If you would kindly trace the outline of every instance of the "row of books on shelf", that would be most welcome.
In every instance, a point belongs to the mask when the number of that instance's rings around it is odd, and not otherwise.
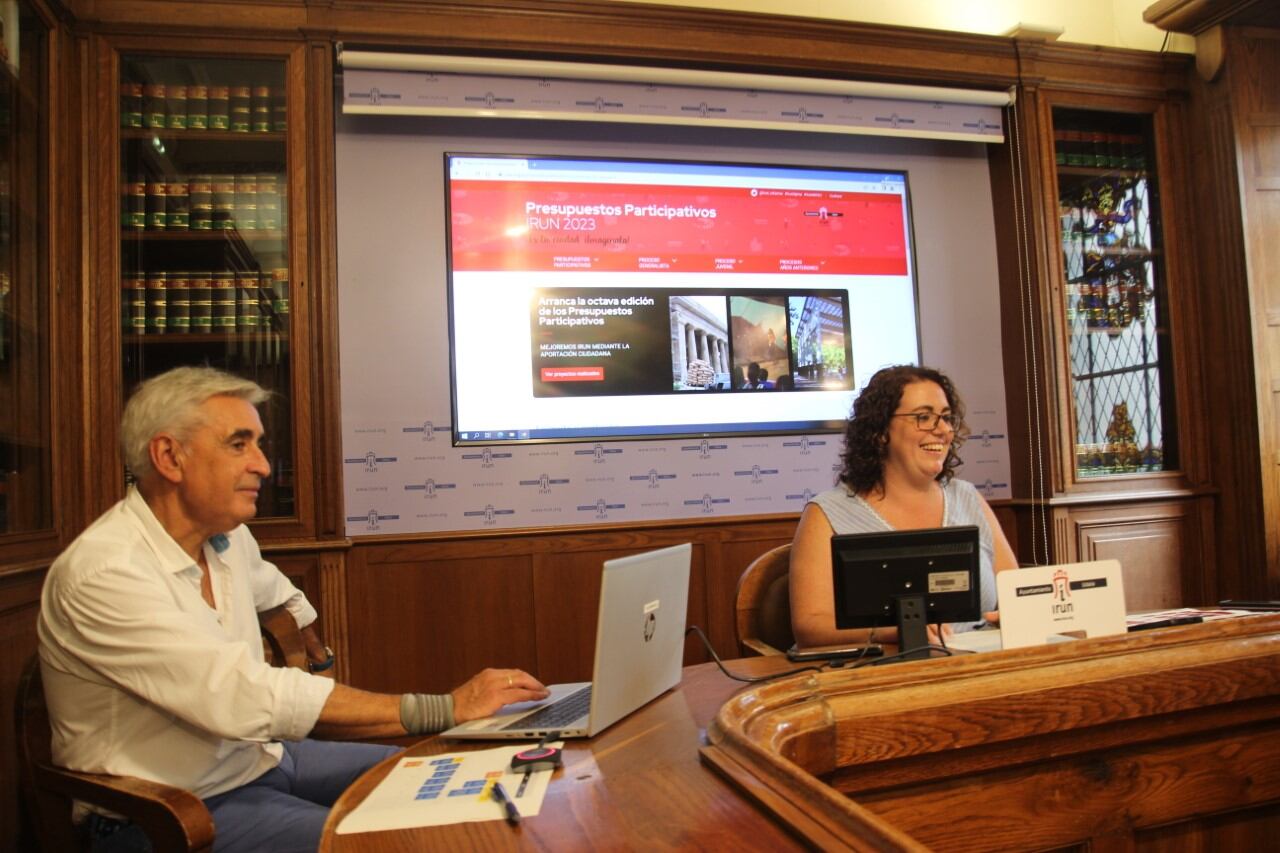
[[[1055,162],[1060,165],[1115,169],[1125,169],[1140,170],[1146,168],[1147,161],[1144,138],[1137,134],[1125,134],[1094,130],[1068,130],[1060,129],[1054,131]]]
[[[284,88],[264,85],[211,86],[194,84],[123,82],[120,89],[120,107],[121,123],[123,127],[174,130],[206,130],[245,133],[284,132],[288,124],[287,100]]]
[[[284,227],[287,211],[287,183],[279,173],[255,174],[204,174],[189,176],[133,177],[123,183],[121,188],[122,228],[127,231],[137,231],[276,230]]]
[[[208,272],[157,271],[124,275],[122,302],[124,332],[136,335],[177,335],[219,332],[288,332],[290,314],[289,269],[281,267],[264,271]]]

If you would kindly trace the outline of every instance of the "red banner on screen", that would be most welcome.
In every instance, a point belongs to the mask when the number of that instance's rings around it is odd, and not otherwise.
[[[904,275],[908,272],[903,198],[897,194],[765,189],[455,180],[451,190],[452,264],[457,271],[563,271],[728,272],[862,275]]]

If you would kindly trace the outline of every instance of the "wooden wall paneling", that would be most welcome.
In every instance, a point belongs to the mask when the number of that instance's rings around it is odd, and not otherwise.
[[[94,61],[92,39],[60,29],[59,85],[55,91],[62,119],[58,127],[58,154],[52,168],[54,195],[66,203],[51,205],[55,215],[53,232],[55,299],[60,320],[54,345],[57,355],[53,367],[55,431],[60,456],[54,460],[54,476],[63,485],[55,512],[62,515],[60,544],[66,544],[96,517],[95,478],[98,467],[90,453],[95,446],[96,420],[92,406],[92,349],[89,343],[90,261],[94,249],[89,200],[91,190],[90,149],[86,138],[97,116],[91,105],[95,92],[93,75]]]
[[[545,683],[566,682],[590,680],[593,666],[598,604],[601,590],[600,568],[603,560],[624,555],[621,550],[580,551],[564,554],[538,554],[533,556],[534,594],[527,603],[535,617],[536,666],[529,671]]]
[[[1186,821],[1184,815],[1226,810],[1262,803],[1280,796],[1280,781],[1271,770],[1274,730],[1257,732],[1246,729],[1238,737],[1220,741],[1209,736],[1181,738],[1171,743],[1119,749],[1104,755],[1054,757],[932,786],[922,784],[915,793],[857,796],[857,801],[933,850],[1020,850],[1052,848],[1088,837],[1091,851],[1134,850],[1137,829],[1163,824],[1162,839],[1197,850],[1230,849],[1197,846],[1196,821]],[[960,826],[954,815],[984,815],[990,836],[980,841],[971,836],[973,825]],[[1223,782],[1223,777],[1237,781],[1238,791]],[[941,797],[951,808],[937,807]]]
[[[1070,93],[1089,99],[1095,96],[1164,100],[1185,90],[1187,83],[1187,75],[1193,68],[1193,58],[1185,54],[1111,48],[1064,43],[1018,41],[1017,45],[1022,73],[1059,92]]]
[[[1008,141],[1003,146],[988,146],[1002,309],[1001,317],[1012,492],[1016,499],[1009,505],[1013,524],[1005,527],[1015,554],[1023,564],[1049,563],[1055,554],[1047,526],[1047,498],[1062,489],[1061,454],[1053,451],[1060,443],[1057,413],[1061,410],[1054,362],[1047,348],[1052,339],[1054,299],[1044,283],[1051,281],[1058,254],[1044,250],[1049,243],[1040,194],[1052,170],[1051,125],[1039,79],[1023,68],[1023,80],[1017,91],[1015,105],[1005,110]],[[1033,48],[1018,41],[1019,52]]]
[[[446,692],[487,666],[508,666],[537,671],[537,653],[532,560],[528,554],[441,558],[432,542],[413,545],[356,547],[347,563],[347,608],[352,686],[384,692]]]
[[[1222,569],[1220,541],[1222,536],[1218,521],[1218,513],[1220,493],[1210,493],[1201,496],[1194,505],[1199,538],[1198,571],[1184,572],[1183,587],[1188,601],[1205,605],[1211,605],[1228,596],[1221,592],[1218,577]]]
[[[1199,327],[1202,300],[1213,297],[1198,286],[1196,259],[1197,240],[1196,213],[1192,200],[1186,103],[1181,96],[1162,103],[1153,112],[1153,140],[1158,179],[1158,201],[1162,231],[1162,257],[1156,267],[1164,279],[1166,297],[1161,321],[1173,332],[1160,340],[1172,344],[1170,374],[1163,383],[1174,390],[1174,426],[1178,452],[1178,468],[1189,487],[1200,488],[1211,483],[1211,472],[1207,460],[1207,443],[1212,428],[1205,396],[1202,349],[1207,342]]]
[[[1250,22],[1262,25],[1280,26],[1280,11],[1271,0],[1156,0],[1143,11],[1143,21],[1163,30],[1182,33],[1198,34],[1223,23],[1243,23]]]
[[[9,850],[31,849],[32,839],[20,837],[20,804],[19,799],[16,733],[13,715],[16,701],[17,684],[23,666],[36,649],[36,621],[46,564],[0,575],[0,849]]]
[[[21,210],[6,224],[8,257],[14,277],[7,305],[12,328],[7,329],[9,354],[0,384],[6,385],[4,413],[0,415],[0,433],[22,458],[6,472],[15,488],[8,496],[9,534],[0,530],[0,568],[52,557],[68,539],[68,531],[76,529],[82,514],[78,478],[82,473],[80,422],[76,417],[80,400],[76,343],[82,338],[76,258],[77,234],[63,235],[66,228],[78,228],[81,209],[76,197],[78,173],[60,166],[75,148],[66,129],[75,125],[69,95],[75,91],[78,70],[76,44],[44,1],[30,0],[28,5],[48,30],[45,47],[22,58],[23,71],[9,96],[13,100],[6,145],[10,183],[3,202]],[[26,458],[27,452],[44,456],[39,462]]]
[[[322,602],[321,580],[318,554],[291,554],[269,553],[264,555],[299,589],[305,594],[310,602],[318,608]]]
[[[92,414],[93,436],[88,450],[94,460],[89,517],[96,517],[124,495],[124,479],[118,446],[119,420],[124,401],[120,370],[120,293],[111,283],[117,281],[120,267],[119,219],[115,216],[85,216],[91,254],[84,275],[85,302],[88,307],[86,322],[90,359],[85,376],[88,408]],[[118,207],[120,187],[118,121],[117,117],[119,68],[116,53],[109,42],[99,36],[92,37],[94,99],[86,105],[84,147],[88,157],[89,198],[104,206]]]
[[[267,523],[285,535],[293,537],[315,537],[319,502],[325,494],[316,484],[324,482],[315,467],[324,458],[317,454],[316,426],[337,415],[327,411],[317,411],[314,383],[335,387],[339,379],[336,364],[323,361],[315,363],[323,351],[312,329],[314,298],[309,290],[312,211],[315,206],[310,200],[309,157],[315,132],[309,110],[313,96],[307,73],[309,55],[305,44],[295,44],[280,59],[287,61],[285,87],[289,111],[287,141],[289,205],[287,213],[289,265],[299,271],[297,281],[291,281],[293,311],[289,322],[290,336],[293,469],[294,517]],[[210,52],[228,52],[229,45],[209,45]],[[252,45],[241,40],[231,50],[251,50]],[[340,452],[327,461],[331,467],[341,466]],[[325,376],[317,377],[317,367],[326,369]]]
[[[534,555],[534,594],[533,607],[536,613],[537,677],[547,683],[591,680],[592,675],[601,585],[601,571],[604,561],[637,553],[636,549],[604,550]],[[705,626],[707,609],[706,554],[713,548],[698,542],[692,549],[686,624]],[[689,637],[685,643],[685,665],[697,663],[708,659],[699,640]]]
[[[311,374],[314,430],[316,529],[320,537],[339,536],[343,529],[343,503],[342,456],[336,247],[337,243],[336,196],[333,177],[336,171],[335,146],[333,46],[328,40],[310,40],[306,48],[307,149],[306,174],[312,196],[307,212],[311,223],[307,254],[299,268],[310,271],[309,281],[305,276],[301,286],[308,286],[312,320],[311,331],[315,342]]]
[[[385,43],[469,53],[506,54],[520,53],[547,58],[608,60],[660,65],[672,63],[778,73],[798,72],[890,80],[926,79],[933,84],[1000,85],[1014,82],[1014,52],[1007,38],[709,9],[663,7],[660,11],[640,5],[574,0],[506,0],[497,3],[413,2],[398,0],[280,0],[259,3],[209,2],[202,0],[132,0],[128,2],[64,0],[77,19],[96,28],[117,31],[158,30],[177,26],[216,34],[248,31],[285,36],[314,32],[352,43]]]
[[[1280,244],[1275,235],[1280,232],[1280,94],[1273,82],[1280,77],[1280,29],[1230,28],[1227,34],[1228,76],[1234,99],[1234,134],[1237,146],[1246,258],[1254,316],[1254,355],[1259,416],[1264,512],[1267,535],[1266,585],[1270,596],[1280,595]]]
[[[1205,574],[1213,592],[1204,599],[1265,597],[1261,568],[1266,565],[1266,538],[1260,466],[1261,454],[1249,290],[1232,118],[1231,83],[1226,74],[1212,84],[1193,78],[1189,108],[1188,157],[1197,165],[1191,172],[1191,197],[1194,207],[1194,231],[1196,246],[1195,289],[1199,294],[1197,330],[1203,341],[1200,351],[1205,399],[1205,464],[1218,491],[1213,528],[1217,531],[1215,557]]]
[[[1055,563],[1065,563],[1078,562],[1081,558],[1079,554],[1079,546],[1070,517],[1070,512],[1068,508],[1061,506],[1056,506],[1051,511],[1053,540],[1052,551]]]
[[[345,552],[350,543],[344,540],[325,550],[316,551],[311,543],[304,542],[282,547],[276,543],[266,543],[263,554],[280,569],[317,609],[320,635],[335,652],[336,659],[334,676],[340,681],[347,681],[351,670],[345,578]]]
[[[1188,592],[1180,566],[1196,564],[1199,553],[1199,520],[1195,501],[1175,502],[1072,509],[1069,518],[1077,544],[1077,559],[1081,561],[1112,559],[1120,560],[1123,571],[1127,611],[1163,609],[1180,606],[1213,603],[1195,599],[1200,589],[1196,584]]]
[[[1280,805],[1271,804],[1252,809],[1247,809],[1140,831],[1134,832],[1134,850],[1140,853],[1192,853],[1217,850],[1222,851],[1260,849],[1271,845],[1280,834]]]
[[[687,621],[704,629],[718,653],[734,656],[733,608],[737,579],[747,564],[764,550],[792,539],[795,517],[702,524],[593,531],[522,531],[478,537],[355,542],[345,558],[346,651],[351,667],[343,677],[355,685],[372,689],[418,689],[429,679],[438,690],[452,686],[484,666],[520,666],[551,682],[589,679],[592,665],[602,562],[608,559],[685,542],[694,544]],[[407,619],[444,622],[428,642],[424,627],[411,629],[424,637],[414,641],[412,659],[396,665],[386,661],[384,648]],[[698,639],[686,638],[686,664],[708,660]]]
[[[337,656],[334,677],[344,682],[349,678],[350,658],[350,646],[347,628],[348,624],[344,549],[339,551],[327,551],[319,554],[319,571],[320,591],[319,616],[322,636]]]

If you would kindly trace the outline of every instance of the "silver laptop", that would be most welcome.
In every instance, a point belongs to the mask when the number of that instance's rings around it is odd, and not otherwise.
[[[591,737],[678,684],[682,671],[691,553],[689,543],[604,562],[592,682],[550,685],[551,696],[539,702],[509,705],[498,715],[464,723],[442,733],[445,738],[528,739],[559,731],[561,737]]]

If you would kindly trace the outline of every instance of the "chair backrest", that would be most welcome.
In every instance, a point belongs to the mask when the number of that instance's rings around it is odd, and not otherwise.
[[[51,753],[51,727],[42,684],[38,654],[30,657],[19,680],[15,711],[20,789],[26,800],[26,817],[43,851],[72,851],[82,849],[86,844],[71,822],[71,799],[90,801],[134,819],[149,833],[156,850],[209,850],[213,841],[213,825],[202,802],[190,792],[140,780],[73,772],[52,765]],[[259,613],[267,660],[274,665],[308,669],[304,643],[294,617],[282,606]]]
[[[269,610],[259,612],[258,616],[263,638],[265,659],[273,666],[292,667],[309,671],[304,640],[293,616],[283,604]]]
[[[781,654],[794,643],[790,617],[789,590],[789,571],[791,543],[774,547],[754,560],[744,571],[738,582],[735,610],[735,625],[740,654],[744,656]]]
[[[69,800],[36,783],[35,776],[39,768],[51,765],[51,729],[43,691],[38,655],[32,655],[23,668],[17,690],[16,718],[19,782],[20,790],[26,798],[25,809],[27,820],[45,850],[78,850],[84,844],[72,824]]]

